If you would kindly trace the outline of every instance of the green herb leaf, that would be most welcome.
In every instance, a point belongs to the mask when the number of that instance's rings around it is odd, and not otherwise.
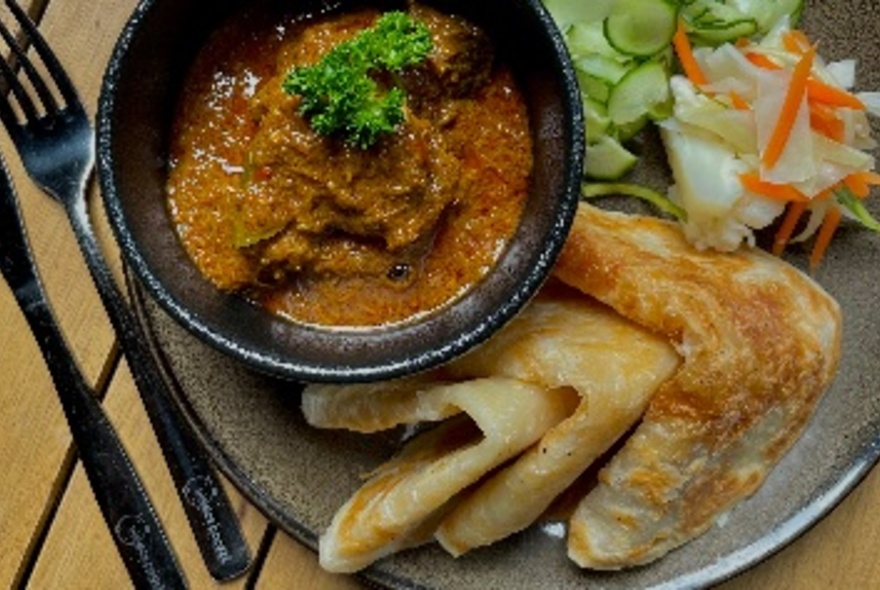
[[[287,75],[281,87],[288,93],[301,96],[300,112],[307,118],[315,131],[323,135],[342,134],[350,144],[365,149],[374,144],[381,135],[393,132],[404,119],[405,94],[400,88],[394,87],[383,92],[370,74],[383,71],[398,73],[405,68],[422,63],[433,48],[433,42],[428,27],[402,12],[387,12],[378,19],[374,26],[361,32],[353,38],[336,46],[318,63],[312,66],[295,67]]]
[[[582,184],[582,196],[586,199],[604,196],[619,195],[636,197],[650,203],[663,212],[683,221],[687,220],[687,214],[684,209],[656,191],[645,186],[628,183],[597,183],[590,182]]]
[[[870,213],[864,205],[861,199],[857,198],[849,189],[845,187],[834,191],[838,203],[848,211],[865,227],[874,231],[880,232],[880,223]]]

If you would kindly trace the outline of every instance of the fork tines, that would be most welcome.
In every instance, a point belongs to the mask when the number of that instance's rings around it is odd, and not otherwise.
[[[60,97],[67,106],[79,105],[78,98],[71,82],[65,73],[60,63],[40,33],[36,25],[20,6],[12,0],[5,1],[20,27],[20,41],[15,37],[4,22],[0,19],[0,36],[12,52],[7,59],[0,59],[0,77],[6,85],[5,92],[6,100],[0,100],[0,117],[6,125],[17,124],[19,119],[9,99],[9,91],[13,95],[25,122],[34,122],[46,115],[60,111],[59,101],[27,53],[28,46],[33,48],[51,78]],[[36,99],[17,74],[17,70],[23,71],[28,84],[36,93]]]

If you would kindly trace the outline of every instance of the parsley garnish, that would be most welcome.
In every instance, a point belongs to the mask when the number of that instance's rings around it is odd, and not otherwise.
[[[434,46],[427,25],[413,19],[403,12],[395,11],[383,14],[372,27],[362,31],[353,38],[337,45],[315,65],[292,68],[283,82],[283,88],[287,93],[302,96],[300,112],[306,117],[314,130],[322,135],[341,134],[351,144],[363,149],[372,146],[381,134],[393,132],[404,119],[405,94],[400,87],[392,87],[383,93],[371,74],[384,71],[397,74],[407,67],[423,62]]]

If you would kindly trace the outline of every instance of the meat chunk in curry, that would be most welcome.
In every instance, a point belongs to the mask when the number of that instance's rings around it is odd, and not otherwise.
[[[282,90],[282,81],[291,67],[314,64],[333,47],[372,25],[380,15],[372,8],[297,22],[250,13],[231,21],[208,41],[189,74],[176,118],[168,185],[169,203],[184,246],[204,275],[222,289],[239,291],[273,311],[300,321],[325,325],[373,325],[403,321],[443,306],[478,281],[494,263],[517,227],[528,188],[531,165],[531,143],[525,105],[509,68],[499,61],[485,32],[459,17],[446,15],[421,5],[411,5],[410,14],[430,29],[434,48],[425,63],[404,70],[396,80],[407,92],[404,123],[369,149],[351,145],[341,138],[316,134],[299,111],[300,98]]]

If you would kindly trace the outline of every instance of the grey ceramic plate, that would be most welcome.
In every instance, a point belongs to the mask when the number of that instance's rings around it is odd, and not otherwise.
[[[710,585],[749,567],[782,547],[819,519],[857,483],[877,459],[880,448],[880,364],[875,353],[880,349],[880,301],[877,290],[880,237],[848,225],[839,232],[824,264],[813,276],[840,301],[844,314],[843,358],[838,377],[820,404],[808,429],[756,494],[736,507],[706,534],[651,565],[622,573],[604,574],[580,571],[567,560],[562,529],[540,525],[497,545],[454,561],[436,548],[419,549],[382,561],[364,574],[372,582],[394,588],[473,588],[508,590],[527,589],[682,587]],[[314,548],[319,533],[358,484],[360,474],[371,470],[395,450],[395,437],[351,435],[318,431],[307,426],[300,417],[298,385],[252,373],[190,336],[136,288],[132,288],[143,319],[176,387],[179,401],[217,463],[256,505],[288,532]],[[880,90],[880,46],[875,39],[880,2],[824,2],[809,4],[804,27],[821,42],[821,52],[830,59],[859,56],[859,88]],[[666,183],[664,168],[648,139],[646,164],[639,172],[640,179],[662,188]],[[786,256],[794,265],[803,266],[803,256],[795,251]]]

